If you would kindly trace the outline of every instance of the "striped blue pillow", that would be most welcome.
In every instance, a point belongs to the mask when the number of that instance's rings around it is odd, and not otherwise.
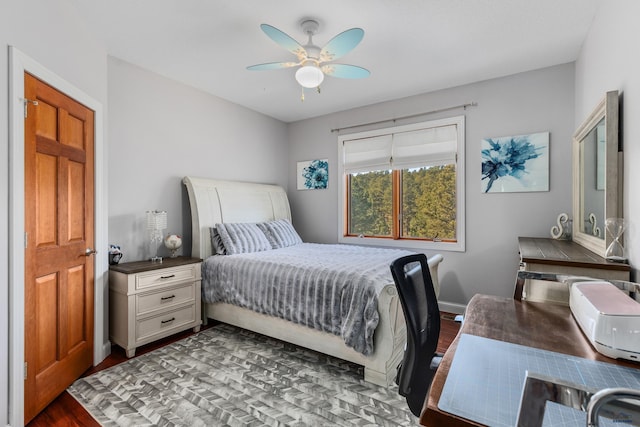
[[[271,244],[274,249],[287,247],[304,242],[302,240],[290,222],[285,219],[270,221],[257,224]]]
[[[211,236],[211,240],[213,251],[214,254],[219,255],[225,255],[226,251],[220,235],[217,230],[216,227],[211,227],[210,230]]]
[[[222,223],[215,226],[225,248],[226,254],[230,255],[242,253],[249,253],[263,251],[273,249],[265,235],[255,223]]]

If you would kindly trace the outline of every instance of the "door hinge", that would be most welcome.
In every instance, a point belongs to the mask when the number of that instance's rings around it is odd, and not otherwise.
[[[26,250],[28,247],[28,232],[25,232],[24,235],[24,246]]]
[[[24,380],[27,380],[27,376],[28,366],[27,362],[24,362]]]
[[[24,118],[26,119],[28,116],[28,104],[30,103],[36,106],[38,105],[38,101],[36,100],[31,100],[24,98],[22,98],[23,105],[24,111]]]

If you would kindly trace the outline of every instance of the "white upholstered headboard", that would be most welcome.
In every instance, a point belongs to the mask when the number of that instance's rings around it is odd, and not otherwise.
[[[192,257],[205,259],[213,254],[209,229],[217,223],[244,222],[260,222],[278,219],[291,219],[290,207],[286,193],[282,187],[275,185],[219,180],[186,176],[182,180],[187,189],[191,208],[192,230]]]

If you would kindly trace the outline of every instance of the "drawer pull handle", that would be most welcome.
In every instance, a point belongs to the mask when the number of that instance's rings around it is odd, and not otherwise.
[[[176,295],[170,295],[172,296],[162,297],[161,296],[161,301],[165,301],[170,300],[176,297],[174,296]]]
[[[175,317],[173,317],[170,319],[161,321],[161,323],[162,325],[173,322],[175,319]]]
[[[164,276],[159,277],[162,279],[167,279],[175,277],[175,274],[170,274],[172,275]]]

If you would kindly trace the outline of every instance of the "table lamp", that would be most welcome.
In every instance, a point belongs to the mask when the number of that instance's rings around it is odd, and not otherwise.
[[[163,232],[167,227],[167,215],[166,211],[155,210],[151,211],[147,211],[147,229],[149,232],[149,240],[150,261],[162,263],[162,258],[157,254],[159,246],[163,241]]]

